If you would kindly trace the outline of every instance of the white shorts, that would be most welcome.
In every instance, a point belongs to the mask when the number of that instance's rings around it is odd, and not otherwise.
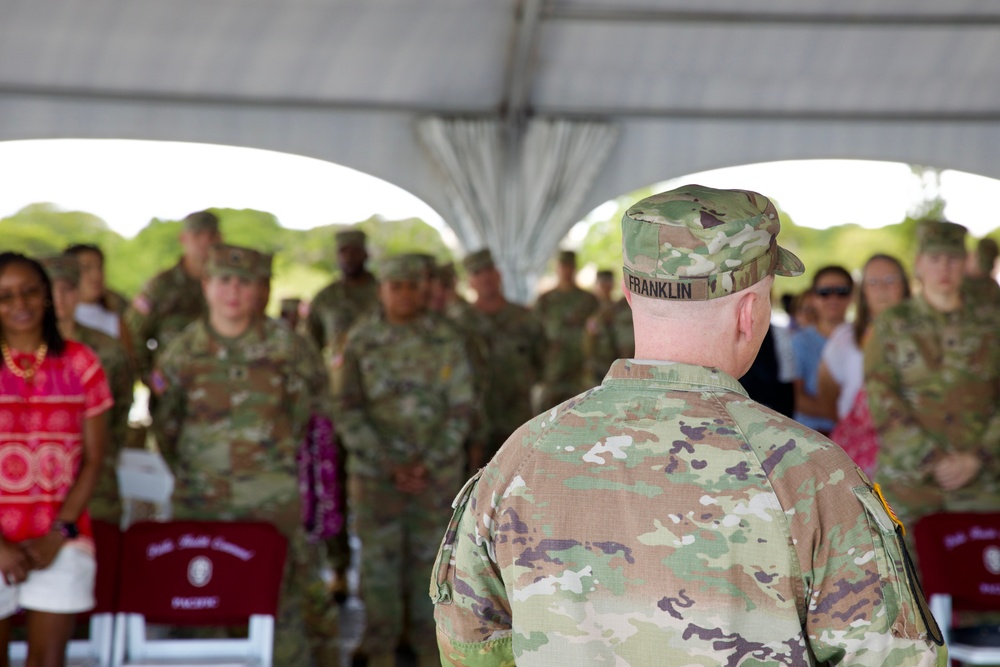
[[[11,616],[20,608],[44,612],[73,614],[90,610],[95,606],[94,590],[96,571],[96,563],[94,555],[88,551],[69,544],[62,548],[47,569],[30,571],[25,581],[18,584],[10,585],[0,577],[0,620]]]

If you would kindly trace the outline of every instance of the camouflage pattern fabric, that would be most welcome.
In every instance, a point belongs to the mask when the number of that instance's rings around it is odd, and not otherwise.
[[[484,331],[480,325],[480,316],[478,311],[468,302],[460,297],[446,304],[443,314],[446,320],[454,326],[465,341],[466,351],[472,371],[474,394],[471,409],[471,419],[470,432],[466,444],[466,455],[475,452],[474,457],[480,459],[476,465],[484,463],[492,453],[482,454],[488,447],[491,432],[491,428],[485,402],[488,395],[492,392],[490,385],[492,380],[489,363],[489,345]]]
[[[124,315],[129,305],[128,301],[124,296],[117,292],[106,288],[100,300],[101,305],[108,310],[116,313],[119,315]]]
[[[485,407],[490,429],[486,440],[485,461],[489,460],[512,433],[522,424],[534,415],[531,402],[531,388],[541,380],[540,370],[543,366],[547,349],[545,333],[539,320],[529,309],[508,302],[500,311],[489,314],[476,311],[475,320],[487,347],[488,391],[485,397]]]
[[[403,606],[407,602],[414,649],[423,655],[435,653],[432,608],[426,598],[426,575],[433,560],[442,524],[447,521],[450,502],[465,476],[463,445],[469,431],[473,386],[464,339],[440,318],[423,316],[408,324],[392,325],[379,313],[355,328],[349,336],[343,358],[344,388],[340,400],[339,428],[347,450],[356,531],[362,542],[361,592],[366,606],[366,628],[360,649],[371,656],[393,652],[404,628]],[[397,465],[423,464],[428,469],[429,487],[415,496],[396,490],[391,475]]]
[[[995,511],[1000,505],[996,463],[1000,456],[1000,348],[995,341],[1000,325],[1000,311],[982,303],[968,302],[961,310],[947,314],[935,310],[919,294],[884,313],[875,322],[872,335],[864,349],[865,382],[872,419],[882,441],[878,459],[878,478],[890,503],[908,526],[922,515],[938,511]],[[944,492],[932,479],[929,466],[941,453],[950,452],[975,452],[987,461],[976,480],[955,492]]]
[[[133,300],[125,315],[124,322],[128,329],[133,346],[133,350],[141,380],[147,382],[158,357],[177,336],[191,323],[207,312],[201,282],[184,271],[181,260],[175,266],[151,279]]]
[[[626,298],[617,301],[603,304],[597,313],[588,318],[585,329],[583,345],[589,384],[599,384],[614,361],[618,359],[633,358],[635,343],[631,309]]]
[[[614,363],[602,385],[533,419],[516,432],[490,464],[461,490],[431,578],[442,664],[543,666],[614,665],[866,665],[870,666],[947,665],[946,651],[931,642],[919,608],[927,609],[906,579],[901,548],[892,522],[867,480],[840,448],[819,435],[750,400],[735,379],[715,369],[683,364],[644,364],[625,360]]]
[[[306,588],[318,578],[315,549],[307,544],[302,523],[296,454],[308,418],[315,413],[330,415],[331,407],[322,361],[309,342],[282,325],[267,319],[256,323],[238,339],[217,337],[205,320],[198,320],[177,337],[161,356],[151,382],[158,398],[154,423],[164,455],[175,475],[174,513],[177,518],[270,521],[290,539],[290,557],[285,576],[275,644],[275,665],[309,665],[309,653],[302,608]]]
[[[535,305],[535,312],[542,323],[548,344],[542,380],[544,385],[540,408],[547,409],[574,395],[585,388],[584,373],[583,334],[586,321],[598,308],[598,300],[593,294],[577,287],[567,290],[554,289],[540,296]]]
[[[308,318],[302,324],[306,336],[312,340],[321,352],[328,372],[332,395],[336,398],[340,394],[343,382],[341,371],[343,350],[349,330],[358,322],[378,310],[378,282],[372,274],[366,272],[364,280],[356,284],[340,280],[332,283],[318,292],[311,302]],[[328,541],[327,548],[331,566],[340,571],[346,570],[350,561],[349,531],[343,531]],[[337,233],[338,243],[364,243],[364,234],[357,230],[347,230]],[[342,492],[340,502],[343,507],[348,507],[346,466],[341,465],[338,474],[339,487]],[[341,438],[337,438],[337,453],[340,461],[346,461],[347,457]]]
[[[974,302],[982,303],[994,308],[1000,308],[1000,286],[995,279],[989,276],[970,277],[964,279],[962,287],[962,294],[964,298]]]
[[[803,266],[799,259],[775,243],[781,224],[775,206],[762,194],[745,190],[721,190],[695,185],[687,185],[640,201],[627,210],[622,220],[624,277],[627,288],[631,293],[650,298],[673,300],[706,300],[720,297],[742,290],[772,274],[789,276],[802,274]]]
[[[378,310],[378,283],[374,276],[369,273],[361,284],[349,284],[342,280],[333,282],[316,294],[311,303],[305,329],[308,336],[324,354],[328,361],[341,353],[349,330],[361,318]],[[337,382],[334,389],[335,396],[337,392]]]
[[[106,520],[118,526],[121,516],[121,502],[117,480],[117,463],[119,453],[129,439],[128,415],[133,402],[135,377],[124,348],[120,341],[92,328],[77,324],[74,328],[75,339],[91,348],[97,355],[105,372],[115,404],[108,412],[109,437],[104,456],[102,470],[88,505],[92,518]]]

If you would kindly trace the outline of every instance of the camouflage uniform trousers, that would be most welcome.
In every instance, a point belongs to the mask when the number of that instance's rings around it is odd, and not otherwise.
[[[427,582],[441,539],[443,527],[447,525],[454,495],[462,484],[458,475],[448,482],[436,478],[423,494],[411,495],[398,491],[391,482],[355,475],[351,480],[355,528],[362,544],[361,573],[361,593],[366,607],[366,625],[360,651],[370,656],[392,653],[405,635],[421,663],[438,664],[433,607],[427,593]]]

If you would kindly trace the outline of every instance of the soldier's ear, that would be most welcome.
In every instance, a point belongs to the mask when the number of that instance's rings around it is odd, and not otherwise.
[[[744,294],[740,298],[737,305],[737,322],[738,338],[742,340],[751,341],[754,339],[755,326],[757,325],[756,319],[755,306],[758,295],[752,290],[744,290]]]

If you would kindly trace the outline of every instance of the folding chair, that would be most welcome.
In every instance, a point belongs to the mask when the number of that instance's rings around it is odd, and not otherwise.
[[[115,618],[121,537],[120,531],[116,525],[102,520],[92,520],[94,535],[97,567],[95,585],[96,606],[92,611],[79,614],[76,622],[86,621],[90,624],[88,638],[71,640],[67,647],[67,664],[71,666],[96,665],[103,667],[111,664],[113,632]],[[27,656],[27,643],[22,641],[12,642],[9,646],[9,655],[12,665],[24,664]]]
[[[118,611],[114,643],[114,665],[249,665],[272,666],[274,627],[288,542],[273,525],[262,522],[172,521],[136,523],[127,529],[123,537]],[[247,638],[199,639],[151,638],[147,636],[147,623],[174,626],[194,626],[209,627],[247,625]]]
[[[913,528],[922,579],[931,611],[942,631],[952,659],[961,663],[980,665],[1000,665],[1000,629],[996,626],[955,627],[955,612],[961,611],[1000,612],[1000,513],[940,513],[922,518]]]

